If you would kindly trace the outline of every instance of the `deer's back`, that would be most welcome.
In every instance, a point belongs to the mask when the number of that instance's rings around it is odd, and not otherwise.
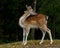
[[[34,25],[35,24],[36,25],[37,24],[41,25],[46,24],[46,20],[45,16],[47,16],[42,14],[38,14],[36,15],[30,15],[25,21],[26,24],[30,24]]]

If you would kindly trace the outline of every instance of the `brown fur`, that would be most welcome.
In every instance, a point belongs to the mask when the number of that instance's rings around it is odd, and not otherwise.
[[[41,26],[43,26],[43,23],[45,26],[46,22],[46,15],[40,14],[36,14],[38,15],[30,15],[25,21],[25,23],[26,27],[29,23],[29,25],[33,24]]]

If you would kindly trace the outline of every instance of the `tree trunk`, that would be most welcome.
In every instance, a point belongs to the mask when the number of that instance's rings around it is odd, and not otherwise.
[[[35,29],[32,29],[31,31],[31,35],[32,39],[34,39]],[[34,7],[33,8],[36,13],[36,0],[34,0]]]
[[[36,0],[34,2],[34,10],[36,13]]]

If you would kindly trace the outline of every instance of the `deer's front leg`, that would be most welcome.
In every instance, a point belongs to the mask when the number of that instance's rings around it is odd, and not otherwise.
[[[25,43],[26,37],[26,30],[27,29],[23,28],[23,45]]]
[[[23,44],[26,45],[27,44],[27,40],[30,28],[25,28],[23,32]]]
[[[29,34],[30,28],[26,28],[26,41],[27,43],[27,39]]]

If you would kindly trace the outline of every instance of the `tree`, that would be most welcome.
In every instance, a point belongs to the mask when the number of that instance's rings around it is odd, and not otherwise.
[[[32,39],[34,39],[35,33],[35,29],[32,29],[31,31],[31,35]],[[33,4],[34,2],[33,6],[35,6],[33,8],[36,13],[36,0],[34,0]]]

